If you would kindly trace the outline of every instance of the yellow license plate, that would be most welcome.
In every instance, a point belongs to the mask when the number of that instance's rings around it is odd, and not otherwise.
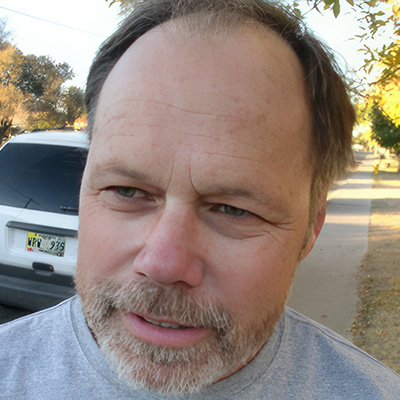
[[[31,252],[37,252],[63,257],[65,252],[65,245],[66,241],[65,237],[56,236],[39,233],[32,232],[28,232],[26,243],[25,250]]]

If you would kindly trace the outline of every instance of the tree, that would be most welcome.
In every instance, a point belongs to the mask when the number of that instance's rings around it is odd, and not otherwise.
[[[82,115],[84,107],[83,90],[73,87],[65,91],[64,84],[74,76],[72,69],[67,63],[57,63],[48,56],[25,55],[15,47],[10,44],[10,33],[7,29],[6,21],[0,18],[0,142],[12,125],[15,114],[23,108],[29,113],[28,124],[25,128],[32,129],[46,129],[63,127],[67,124],[72,125],[75,119]]]
[[[399,81],[394,80],[387,82],[384,86],[381,84],[377,85],[376,84],[368,94],[371,102],[379,104],[379,105],[387,116],[398,126],[400,126],[400,92]]]
[[[29,120],[29,129],[47,129],[65,126],[66,118],[63,108],[63,84],[74,76],[72,69],[67,63],[55,63],[49,56],[41,56],[29,55],[24,57],[16,85],[28,97],[25,101],[25,107],[31,114]]]
[[[360,42],[365,44],[363,48],[365,56],[364,70],[369,73],[373,71],[381,71],[375,81],[367,91],[359,97],[359,104],[363,103],[364,114],[370,122],[370,127],[364,125],[364,129],[360,131],[360,135],[366,137],[369,131],[371,139],[376,141],[382,147],[394,150],[400,156],[400,3],[396,0],[359,0],[356,5],[352,0],[345,0],[361,12],[360,23],[364,24],[365,34],[359,37]],[[391,32],[391,39],[380,48],[373,48],[367,45],[367,41],[372,42],[376,35],[385,30]],[[340,12],[340,0],[323,0],[327,8],[336,8],[335,15],[338,16]],[[390,12],[384,12],[382,5],[391,6]]]
[[[84,92],[83,90],[74,86],[70,86],[63,94],[62,99],[63,107],[65,115],[66,122],[71,126],[74,124],[75,120],[82,116],[85,111]]]
[[[11,128],[14,116],[17,110],[19,104],[21,104],[23,100],[23,96],[19,89],[14,86],[11,84],[7,86],[0,85],[0,145],[10,128]]]
[[[14,83],[19,72],[18,68],[21,57],[21,53],[14,47],[6,43],[1,50],[0,48],[0,144],[12,125],[14,116],[24,99],[23,93],[21,91]]]
[[[20,52],[15,47],[10,44],[10,40],[11,32],[7,30],[7,23],[5,19],[0,19],[0,145],[10,128],[16,111],[23,100],[22,92],[13,84],[13,80],[17,71],[17,65],[19,60]]]
[[[378,103],[374,103],[370,116],[371,116],[372,128],[372,138],[376,140],[382,147],[394,150],[398,156],[400,154],[400,127],[396,126],[392,119],[386,114],[384,112]]]
[[[11,31],[8,31],[7,28],[7,23],[6,19],[2,18],[0,18],[0,50],[4,50],[7,45],[11,44]]]
[[[397,0],[375,0],[374,3],[391,5],[391,13],[384,13],[383,11],[375,12],[369,20],[369,26],[370,30],[362,37],[370,38],[374,38],[377,33],[384,29],[390,33],[392,40],[387,43],[383,44],[381,48],[372,49],[364,44],[364,52],[366,56],[364,68],[369,72],[378,66],[382,72],[376,83],[384,87],[392,82],[398,82],[400,79],[400,5]]]

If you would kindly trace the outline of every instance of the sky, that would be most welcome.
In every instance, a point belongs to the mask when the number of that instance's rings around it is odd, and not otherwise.
[[[94,56],[100,44],[117,28],[121,18],[118,14],[120,8],[116,5],[111,6],[104,0],[0,0],[0,18],[6,18],[8,30],[12,31],[13,43],[25,54],[48,55],[57,62],[67,62],[72,68],[76,75],[72,81],[68,81],[67,85],[73,85],[84,88],[87,74]],[[306,18],[309,28],[335,51],[340,65],[346,70],[346,65],[359,71],[363,63],[363,55],[358,50],[361,44],[356,40],[349,40],[350,37],[363,32],[359,27],[356,20],[350,16],[346,9],[343,9],[338,19],[334,18],[332,12],[321,14],[314,12],[309,13]],[[383,41],[388,39],[384,37],[376,40],[376,45]],[[300,1],[305,5],[305,0]]]
[[[76,75],[73,80],[66,82],[68,86],[72,85],[84,88],[87,74],[94,56],[99,46],[117,27],[121,19],[118,15],[119,7],[115,5],[111,7],[103,0],[0,0],[0,18],[6,18],[8,30],[12,31],[12,43],[21,50],[24,54],[47,55],[58,63],[67,62],[72,68]]]

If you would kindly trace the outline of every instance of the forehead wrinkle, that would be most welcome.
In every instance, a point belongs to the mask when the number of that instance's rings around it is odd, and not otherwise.
[[[246,134],[245,130],[242,128],[243,124],[241,119],[237,118],[235,119],[239,121],[237,126],[230,127],[227,129],[226,125],[219,130],[219,128],[213,128],[209,130],[210,133],[206,132],[204,133],[184,132],[185,136],[201,139],[209,140],[215,142],[215,149],[218,144],[227,145],[227,139],[225,135],[226,133],[229,137],[229,144],[235,143],[241,146],[242,151],[245,148],[249,149],[253,152],[254,151],[268,151],[264,147],[263,140],[265,139],[262,132],[257,140],[250,140]],[[204,151],[204,154],[209,155],[219,155],[229,157],[230,155],[222,152],[212,151]],[[220,132],[221,132],[223,137],[221,137]]]
[[[124,121],[129,121],[132,126],[153,129],[158,129],[166,125],[156,117],[150,117],[143,121],[143,118],[136,119],[135,116],[130,109],[124,112],[120,111],[120,106],[115,114],[112,110],[106,110],[103,114],[106,118],[106,122],[101,125],[104,126],[117,127]],[[163,105],[186,114],[207,118],[209,121],[218,120],[225,121],[238,124],[239,125],[245,122],[243,118],[230,114],[215,113],[202,111],[196,111],[179,107],[169,103],[148,100],[144,101],[136,101],[146,104],[155,103],[153,104]],[[186,136],[199,137],[206,138],[217,141],[221,141],[218,136],[213,135],[190,133],[192,132],[184,132]],[[114,135],[106,137],[109,140],[116,136],[130,137],[135,130],[131,130],[126,133],[119,132]],[[243,145],[251,146],[245,139],[236,138],[237,141]],[[98,129],[102,129],[95,125],[93,137],[95,136]],[[130,104],[129,99],[124,102]],[[140,131],[137,135],[141,135]]]
[[[159,105],[167,106],[171,108],[182,112],[185,113],[203,116],[208,116],[212,117],[225,118],[233,119],[233,116],[229,114],[220,114],[212,112],[200,111],[191,110],[186,108],[180,107],[171,103],[163,102],[153,100],[149,100],[146,102],[151,103],[153,103]]]
[[[235,159],[248,161],[255,162],[259,164],[263,165],[265,161],[264,159],[257,160],[256,158],[252,158],[243,156],[236,155],[223,153],[217,152],[207,152],[206,154],[210,156],[218,156]],[[258,148],[259,147],[253,146],[256,148]],[[248,145],[249,147],[251,146],[249,145]]]
[[[209,111],[205,111],[201,110],[198,111],[176,105],[171,102],[165,102],[157,100],[150,99],[146,99],[134,98],[129,97],[124,99],[123,98],[118,100],[118,105],[117,110],[121,110],[121,105],[127,104],[131,107],[131,103],[135,103],[144,104],[145,106],[154,104],[155,105],[165,106],[181,112],[191,114],[203,116],[207,116],[221,118],[225,118],[235,120],[240,120],[230,113],[217,113]],[[111,122],[114,119],[118,119],[118,116],[125,116],[125,112],[121,114],[115,115],[110,118]],[[132,114],[128,114],[130,115],[126,118],[132,117]],[[131,112],[131,108],[130,108],[129,112]]]
[[[175,155],[174,152],[171,156],[172,158],[171,163],[171,167],[169,177],[167,183],[167,190],[170,186],[173,178],[173,174],[175,169]]]

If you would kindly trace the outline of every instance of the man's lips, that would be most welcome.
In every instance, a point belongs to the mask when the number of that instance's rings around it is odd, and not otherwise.
[[[201,327],[193,327],[181,325],[176,321],[146,317],[131,313],[123,313],[122,317],[124,324],[130,333],[138,339],[145,342],[158,346],[177,348],[183,348],[200,342],[210,335],[211,330]]]

